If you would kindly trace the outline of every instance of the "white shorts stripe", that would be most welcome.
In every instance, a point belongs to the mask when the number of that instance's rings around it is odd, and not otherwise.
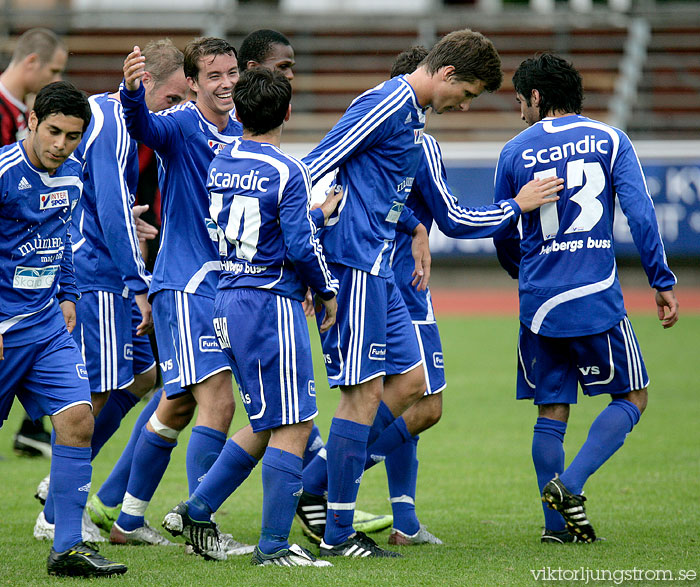
[[[282,302],[281,298],[278,296],[276,300],[277,314],[277,318],[278,342],[280,358],[279,363],[279,372],[280,390],[282,425],[287,425],[287,405],[285,389],[284,344],[284,327],[285,327],[283,315]]]

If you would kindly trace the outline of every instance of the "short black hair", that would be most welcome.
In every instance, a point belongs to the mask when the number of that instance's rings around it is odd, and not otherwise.
[[[392,65],[390,76],[392,78],[401,75],[413,73],[424,60],[427,56],[429,52],[425,47],[419,45],[413,46],[399,54]]]
[[[198,81],[199,65],[199,59],[209,56],[230,55],[237,57],[236,49],[227,41],[223,39],[212,37],[200,37],[189,42],[184,49],[184,71],[185,77]]]
[[[44,86],[37,94],[34,102],[33,109],[37,117],[38,125],[49,116],[53,114],[62,114],[66,116],[73,116],[83,120],[83,133],[87,128],[92,117],[90,106],[86,95],[70,83],[65,81],[59,81]]]
[[[242,73],[236,85],[233,97],[237,114],[241,121],[244,129],[255,135],[261,135],[281,126],[287,113],[292,94],[291,84],[282,73],[262,67],[255,67],[246,70]]]
[[[258,63],[262,63],[270,53],[272,45],[279,44],[287,46],[291,45],[289,39],[284,35],[277,31],[269,29],[261,29],[252,32],[245,37],[241,43],[239,51],[240,70],[246,69],[249,61],[254,61]]]
[[[540,95],[539,112],[542,119],[554,111],[581,114],[583,99],[583,90],[582,77],[572,64],[560,57],[551,53],[542,53],[523,61],[516,71],[512,79],[515,90],[525,99],[527,105],[531,106],[532,90],[537,89]]]

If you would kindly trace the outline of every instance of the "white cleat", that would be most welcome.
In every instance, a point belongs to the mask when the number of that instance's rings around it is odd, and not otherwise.
[[[55,533],[55,525],[48,522],[42,509],[37,518],[33,531],[34,537],[38,540],[44,540],[53,541]],[[83,541],[96,542],[104,542],[108,541],[99,533],[99,530],[89,518],[84,510],[82,521],[82,535]],[[86,526],[86,517],[90,524]]]
[[[393,527],[387,543],[394,545],[399,545],[403,546],[412,545],[428,544],[443,545],[442,541],[431,533],[427,529],[422,523],[418,531],[412,535],[408,535]]]
[[[256,545],[250,564],[262,566],[269,566],[273,565],[286,567],[299,566],[328,567],[334,566],[328,561],[322,560],[315,557],[307,550],[296,544],[293,544],[288,548],[277,552],[271,555],[267,555],[261,552]]]
[[[144,545],[167,546],[177,546],[176,543],[170,541],[163,536],[146,521],[144,521],[144,525],[140,527],[130,531],[123,529],[115,522],[112,526],[110,533],[109,541],[113,544],[128,545]]]
[[[219,539],[221,546],[221,548],[227,556],[232,556],[247,555],[253,553],[255,549],[255,545],[251,545],[240,542],[234,539],[230,533],[219,532]]]
[[[39,482],[35,494],[35,498],[40,501],[41,504],[44,505],[46,501],[48,493],[50,481],[50,475],[48,475]]]

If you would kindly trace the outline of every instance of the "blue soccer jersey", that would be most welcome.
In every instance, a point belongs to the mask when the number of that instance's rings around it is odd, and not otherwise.
[[[66,327],[56,297],[77,299],[78,291],[75,286],[70,235],[71,214],[81,195],[82,186],[80,162],[71,157],[52,175],[37,169],[30,163],[21,143],[0,148],[0,332],[5,346],[19,346],[54,336]]]
[[[219,289],[244,288],[256,288],[303,301],[307,285],[325,299],[329,299],[337,293],[338,284],[328,270],[321,247],[315,235],[316,230],[309,213],[310,182],[307,168],[299,161],[285,154],[272,144],[237,139],[214,158],[209,168],[207,188],[210,193],[210,214],[217,227],[223,267],[219,283]]]
[[[398,76],[366,92],[354,100],[340,120],[303,161],[308,164],[313,184],[333,169],[338,169],[336,181],[344,187],[343,199],[320,235],[328,260],[387,278],[391,271],[389,259],[395,236],[396,225],[411,188],[420,158],[425,118],[424,110],[418,102],[414,90],[402,76]]]
[[[208,167],[215,155],[236,137],[242,135],[242,125],[231,118],[226,129],[222,133],[200,113],[194,102],[188,102],[157,113],[150,113],[145,105],[143,84],[138,90],[131,92],[122,87],[121,98],[127,126],[132,137],[141,141],[156,151],[159,164],[159,179],[162,202],[161,213],[162,219],[160,247],[155,266],[150,291],[151,295],[163,289],[177,290],[215,298],[220,262],[218,252],[216,228],[209,216],[206,180]]]
[[[140,294],[148,290],[151,278],[145,267],[140,249],[131,210],[138,179],[138,163],[136,145],[127,132],[121,104],[105,93],[93,96],[89,100],[92,112],[92,119],[81,143],[76,151],[76,156],[84,161],[84,185],[83,196],[75,214],[75,223],[80,230],[73,233],[75,272],[80,291],[91,291],[98,290],[116,293],[127,297],[129,293]]]
[[[522,216],[522,239],[515,260],[519,257],[520,320],[534,333],[554,337],[582,336],[602,332],[619,323],[626,314],[614,257],[613,224],[616,197],[627,220],[651,287],[661,291],[671,289],[677,281],[668,267],[651,197],[648,192],[640,163],[628,137],[619,130],[579,115],[569,115],[558,118],[546,118],[521,133],[506,144],[499,159],[495,182],[496,200],[511,198],[530,179],[556,176],[566,179],[559,200]],[[495,242],[503,252],[501,259],[513,257],[505,252],[509,239]],[[517,232],[513,231],[510,242],[517,238]],[[519,270],[511,266],[512,275]]]
[[[475,208],[464,208],[459,205],[457,200],[450,190],[440,148],[436,140],[432,136],[425,134],[422,148],[423,153],[406,206],[412,211],[416,219],[429,230],[434,221],[443,233],[453,238],[488,238],[502,233],[507,234],[510,228],[515,226],[520,215],[520,207],[512,198],[496,204]],[[434,321],[429,289],[421,292],[411,285],[413,271],[415,266],[411,251],[412,239],[410,235],[399,230],[396,235],[395,248],[392,257],[392,266],[397,284],[413,321]]]

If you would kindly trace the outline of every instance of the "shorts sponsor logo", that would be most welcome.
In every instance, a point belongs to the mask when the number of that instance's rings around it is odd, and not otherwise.
[[[168,359],[168,360],[161,362],[160,363],[161,371],[166,372],[172,369],[173,367],[173,361],[172,359]]]
[[[369,356],[368,354],[370,360],[384,360],[386,356],[386,344],[381,344],[375,343],[370,346],[369,352]]]
[[[325,365],[326,364],[332,364],[332,362],[333,362],[330,354],[324,354],[323,356]]]
[[[203,336],[199,338],[199,348],[200,352],[221,352],[221,348],[219,344],[214,336]]]
[[[48,194],[42,194],[40,197],[40,210],[59,208],[69,206],[70,202],[69,195],[67,190],[59,190],[61,191],[52,192]]]
[[[442,352],[436,352],[434,353],[433,354],[433,363],[434,367],[440,369],[444,369],[444,363],[443,356]]]
[[[76,365],[76,369],[78,377],[81,379],[86,380],[88,379],[88,375],[87,370],[84,364],[78,364],[80,365]]]
[[[597,366],[588,366],[584,367],[579,367],[580,372],[585,376],[588,375],[600,375],[600,368]]]
[[[314,380],[309,380],[308,385],[308,392],[309,396],[314,397],[316,397],[315,382]]]
[[[252,401],[250,397],[250,394],[245,392],[242,388],[239,388],[239,392],[241,397],[241,400],[244,404],[249,405],[253,402]]]
[[[213,319],[213,324],[216,335],[220,348],[231,348],[230,342],[228,334],[227,319],[226,317],[217,317]]]
[[[133,345],[130,343],[128,343],[124,345],[124,359],[127,360],[133,360]]]
[[[47,289],[51,287],[57,274],[59,267],[58,265],[43,267],[24,267],[20,266],[16,267],[13,282],[13,287],[17,289]]]

